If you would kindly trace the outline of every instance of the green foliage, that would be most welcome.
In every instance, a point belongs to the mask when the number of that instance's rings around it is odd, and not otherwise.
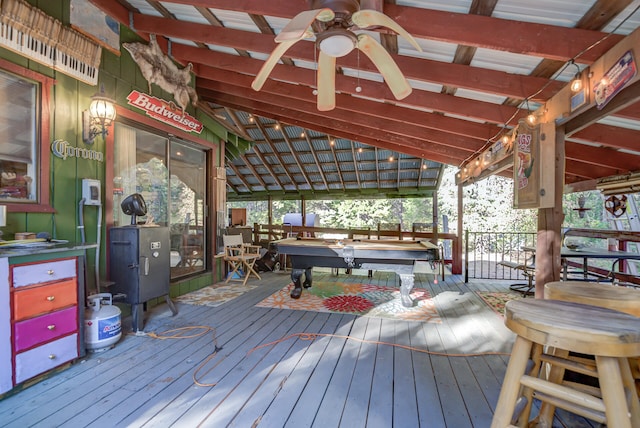
[[[351,199],[306,201],[306,212],[318,214],[321,226],[341,228],[367,228],[376,229],[378,223],[402,223],[402,230],[411,230],[413,223],[433,223],[433,198],[409,198],[407,199]],[[498,176],[492,176],[479,182],[463,188],[463,215],[464,228],[471,231],[494,232],[535,232],[537,228],[537,209],[513,209],[513,181],[509,178]],[[599,191],[566,194],[562,197],[565,217],[563,227],[607,229],[611,228],[604,206],[604,199]],[[447,216],[449,232],[457,233],[458,187],[455,183],[456,168],[452,167],[445,167],[438,195],[439,230],[443,231],[443,217]],[[229,207],[246,207],[249,224],[257,223],[264,224],[268,223],[267,212],[267,201],[228,203]],[[273,224],[281,223],[284,215],[288,212],[301,212],[299,201],[286,201],[273,201]],[[579,218],[578,199],[581,195],[585,197],[585,205],[584,218]]]

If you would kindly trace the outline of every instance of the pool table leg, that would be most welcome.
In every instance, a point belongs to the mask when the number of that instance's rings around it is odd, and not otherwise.
[[[414,274],[398,274],[400,278],[400,286],[401,302],[404,307],[412,307],[414,302],[412,298],[410,297],[410,293],[414,285]]]
[[[290,294],[291,298],[298,299],[301,295],[302,291],[302,287],[306,288],[310,288],[312,285],[312,268],[310,267],[305,269],[292,269],[291,278],[294,284],[294,287]],[[301,286],[301,278],[304,272],[305,276],[305,280]]]

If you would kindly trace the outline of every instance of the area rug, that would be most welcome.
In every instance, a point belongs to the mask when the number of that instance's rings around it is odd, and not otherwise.
[[[313,287],[303,290],[302,296],[298,299],[293,299],[289,296],[294,284],[290,284],[257,304],[258,307],[262,307],[323,312],[356,314],[362,316],[428,322],[441,323],[441,319],[437,311],[436,307],[427,290],[421,289],[413,289],[410,295],[414,301],[413,307],[404,307],[401,303],[399,288],[379,286],[370,284],[317,281],[313,283]]]
[[[515,300],[522,299],[523,295],[519,293],[513,292],[490,292],[476,291],[476,294],[497,314],[502,317],[504,317],[504,310],[506,302],[511,300]]]
[[[188,304],[215,307],[219,306],[226,302],[231,300],[257,287],[256,285],[230,284],[232,285],[214,286],[207,286],[181,296],[175,297],[174,301]]]

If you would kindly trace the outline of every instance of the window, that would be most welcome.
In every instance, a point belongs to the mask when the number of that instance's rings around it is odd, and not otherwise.
[[[49,103],[51,80],[29,70],[24,69],[6,61],[0,59],[0,123],[0,202],[10,206],[12,211],[41,211],[50,212],[48,196],[49,180],[48,129],[48,108],[41,108]]]
[[[114,226],[130,225],[130,217],[123,213],[120,206],[122,200],[132,193],[139,193],[144,197],[148,210],[146,218],[138,218],[139,222],[151,221],[156,224],[170,227],[171,247],[171,274],[173,278],[205,270],[206,252],[206,151],[196,145],[167,136],[161,135],[120,123],[115,124],[113,203],[113,212]]]

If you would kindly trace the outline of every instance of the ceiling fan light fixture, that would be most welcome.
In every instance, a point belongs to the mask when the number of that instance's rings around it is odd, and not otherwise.
[[[357,38],[354,33],[346,30],[328,30],[318,36],[318,46],[321,51],[330,56],[336,58],[345,56],[351,52],[357,45]]]

